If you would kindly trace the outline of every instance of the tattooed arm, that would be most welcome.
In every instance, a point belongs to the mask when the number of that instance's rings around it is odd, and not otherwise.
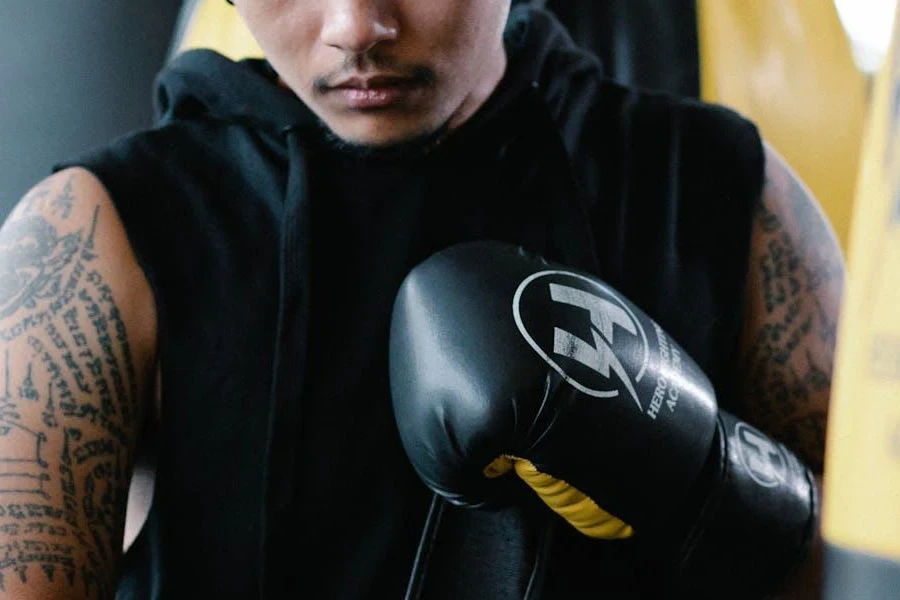
[[[747,311],[742,338],[739,374],[743,396],[740,400],[740,415],[791,448],[820,477],[823,469],[825,437],[838,320],[844,276],[844,258],[829,224],[809,191],[773,149],[766,147],[766,184],[753,221],[748,282]],[[784,592],[784,598],[819,598],[821,567],[821,540],[817,538],[810,556]]]
[[[766,185],[753,222],[751,257],[748,279],[747,315],[743,335],[740,378],[743,384],[742,416],[790,447],[817,473],[821,474],[824,456],[825,429],[835,348],[836,329],[844,275],[843,255],[830,226],[809,192],[773,150],[767,149]]]
[[[68,169],[47,179],[21,200],[0,230],[0,598],[113,598],[121,552],[127,491],[154,361],[156,326],[155,309],[148,284],[138,267],[109,198],[97,179],[84,170]]]

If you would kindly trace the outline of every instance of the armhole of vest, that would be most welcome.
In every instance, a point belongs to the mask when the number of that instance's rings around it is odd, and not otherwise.
[[[736,111],[727,107],[715,106],[719,113],[716,118],[722,119],[727,124],[723,129],[723,137],[718,144],[734,145],[734,178],[724,183],[733,199],[739,198],[744,204],[741,208],[741,214],[744,218],[738,225],[745,227],[741,269],[739,281],[740,286],[738,303],[735,307],[737,325],[729,345],[736,360],[740,352],[741,337],[747,306],[748,279],[751,267],[752,235],[754,216],[761,201],[765,183],[765,152],[763,138],[757,125]],[[734,397],[734,389],[738,384],[734,375],[726,379],[730,388],[721,390],[723,397]],[[728,402],[722,407],[729,409]]]

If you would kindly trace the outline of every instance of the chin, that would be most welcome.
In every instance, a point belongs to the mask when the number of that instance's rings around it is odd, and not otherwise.
[[[398,123],[396,119],[386,118],[377,120],[367,119],[367,123],[339,124],[323,123],[331,142],[342,149],[361,154],[400,153],[424,153],[446,134],[447,127],[443,124],[431,125],[420,123]]]
[[[405,119],[399,119],[388,114],[381,116],[363,116],[346,123],[336,123],[330,128],[337,136],[349,143],[383,148],[406,143],[412,140],[426,136],[436,128],[423,123],[409,122]]]

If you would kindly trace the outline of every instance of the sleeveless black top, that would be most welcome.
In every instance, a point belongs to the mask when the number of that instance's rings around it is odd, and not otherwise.
[[[427,154],[359,159],[324,144],[318,122],[296,97],[276,85],[271,69],[264,61],[233,62],[209,50],[192,51],[177,58],[158,78],[158,124],[58,166],[80,165],[94,172],[109,190],[156,297],[163,393],[155,494],[148,522],[125,558],[119,598],[401,597],[414,569],[431,496],[409,467],[395,430],[387,383],[387,333],[393,296],[408,270],[435,251],[460,241],[491,238],[522,244],[556,261],[592,271],[630,298],[668,331],[711,377],[723,407],[731,396],[748,256],[751,213],[762,189],[763,154],[757,128],[728,109],[621,87],[603,78],[598,61],[577,48],[550,14],[524,5],[515,9],[505,36],[510,68],[496,93],[472,120]],[[419,589],[424,597],[473,598],[570,597],[603,573],[610,598],[634,588],[644,568],[626,544],[615,547],[580,538],[557,526],[551,539],[532,526],[531,508],[484,516],[446,510]]]

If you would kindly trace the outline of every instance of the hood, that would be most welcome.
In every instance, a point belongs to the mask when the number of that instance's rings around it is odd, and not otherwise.
[[[296,95],[276,83],[276,74],[267,61],[260,59],[248,59],[236,62],[212,50],[199,49],[185,52],[175,57],[157,77],[155,103],[157,124],[162,125],[180,119],[207,119],[247,123],[256,127],[277,132],[314,123],[315,117]],[[558,117],[572,96],[581,96],[577,89],[600,74],[600,64],[596,58],[577,47],[568,33],[554,16],[545,10],[525,3],[512,8],[505,35],[509,66],[502,83],[480,113],[490,113],[503,107],[524,89],[537,89],[546,102],[551,113]]]
[[[276,83],[277,75],[266,60],[248,59],[236,62],[210,49],[189,50],[176,56],[157,78],[155,102],[156,120],[159,125],[182,119],[207,119],[231,122],[244,122],[252,126],[281,131],[292,126],[312,122],[314,116],[296,95]]]

